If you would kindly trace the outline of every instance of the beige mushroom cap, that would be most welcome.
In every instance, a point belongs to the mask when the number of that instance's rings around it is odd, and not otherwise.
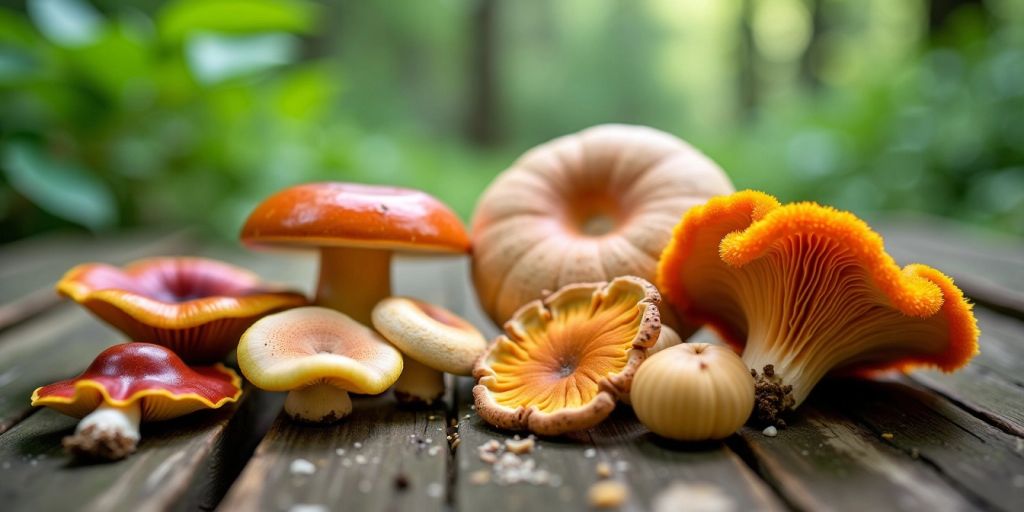
[[[264,317],[242,335],[238,348],[238,363],[244,375],[257,387],[272,391],[289,391],[324,382],[355,393],[368,394],[382,393],[398,379],[402,372],[403,364],[401,354],[373,331],[340,312],[322,307],[303,307]]]
[[[408,297],[390,297],[379,302],[373,309],[372,322],[377,331],[407,356],[437,371],[461,375],[471,375],[474,363],[487,349],[486,339],[473,325],[444,308]]]

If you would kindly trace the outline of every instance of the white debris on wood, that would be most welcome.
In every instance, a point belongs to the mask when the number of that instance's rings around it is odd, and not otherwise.
[[[696,512],[732,512],[737,510],[737,505],[728,494],[718,487],[708,483],[676,481],[671,483],[652,499],[652,512],[674,512],[680,510],[686,510]]]
[[[319,504],[296,504],[291,506],[288,510],[288,512],[329,512],[330,510],[327,506]]]
[[[772,425],[765,428],[762,432],[762,434],[768,437],[776,437],[778,433],[778,431],[776,427]]]
[[[428,484],[426,488],[427,495],[433,498],[439,498],[443,497],[444,493],[444,489],[443,485],[437,482],[433,482]]]
[[[290,465],[290,472],[294,475],[313,475],[316,471],[316,466],[308,460],[299,458],[292,461]]]
[[[343,456],[346,452],[346,450],[342,448],[339,448],[335,450],[336,455],[341,456]]]
[[[535,460],[527,456],[537,447],[535,439],[532,435],[524,439],[517,436],[502,443],[492,439],[477,448],[480,459],[484,462],[491,465],[490,471],[482,470],[487,473],[486,477],[476,474],[471,474],[470,482],[478,485],[493,482],[499,485],[526,484],[559,486],[562,480],[560,476],[550,473],[547,469],[538,468]]]
[[[520,439],[516,438],[508,440],[505,440],[505,449],[509,452],[519,455],[530,453],[533,451],[535,444],[535,439],[532,435],[524,439]]]
[[[596,449],[592,448],[588,448],[584,450],[583,454],[585,458],[592,458],[596,456]]]

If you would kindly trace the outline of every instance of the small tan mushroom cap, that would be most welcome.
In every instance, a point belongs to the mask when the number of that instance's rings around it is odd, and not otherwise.
[[[372,322],[377,331],[407,356],[437,371],[461,375],[470,375],[474,364],[487,348],[486,339],[473,325],[446,309],[411,298],[392,297],[383,300],[374,307],[372,314]]]
[[[258,321],[242,336],[238,349],[238,363],[244,375],[257,387],[272,391],[289,391],[320,383],[326,383],[355,393],[368,394],[382,393],[397,380],[403,369],[401,354],[373,331],[341,313],[330,309],[317,307],[303,307],[268,316]]]
[[[661,327],[658,307],[660,296],[654,286],[640,278],[625,275],[606,283],[571,284],[543,299],[526,304],[505,325],[506,335],[499,337],[477,364],[472,375],[480,380],[473,390],[477,413],[486,421],[498,427],[513,430],[527,430],[544,435],[554,435],[589,428],[599,423],[614,409],[616,399],[629,393],[633,375],[658,337]]]

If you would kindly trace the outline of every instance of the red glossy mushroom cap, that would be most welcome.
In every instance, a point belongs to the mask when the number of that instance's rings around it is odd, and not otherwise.
[[[183,257],[164,257],[135,261],[122,269],[101,263],[82,264],[68,271],[57,285],[58,292],[87,307],[90,311],[134,340],[145,340],[169,347],[190,363],[212,362],[223,358],[236,346],[241,333],[262,316],[308,303],[304,295],[270,286],[249,271],[211,259]]]
[[[32,406],[46,406],[73,417],[84,417],[102,404],[123,407],[141,400],[141,412],[143,421],[156,421],[174,418],[202,409],[215,409],[236,401],[241,394],[241,380],[235,372],[220,364],[207,367],[189,367],[168,348],[149,343],[127,343],[113,346],[103,351],[82,374],[74,378],[37,388],[32,395]]]
[[[434,197],[423,192],[402,188],[330,182],[299,185],[280,191],[264,201],[251,213],[242,230],[241,239],[248,244],[332,247],[352,247],[454,253],[468,252],[469,238],[461,221],[450,209]]]

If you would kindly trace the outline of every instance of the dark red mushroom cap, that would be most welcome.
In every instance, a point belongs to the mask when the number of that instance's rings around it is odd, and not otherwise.
[[[251,213],[241,232],[241,239],[248,244],[332,247],[336,246],[432,252],[464,253],[469,250],[469,238],[462,223],[455,213],[435,197],[423,192],[402,188],[331,182],[298,185],[281,191],[268,198]]]
[[[241,394],[241,380],[234,371],[220,364],[204,367],[189,367],[173,352],[165,347],[148,343],[127,343],[112,346],[100,353],[85,371],[77,377],[38,388],[32,393],[32,406],[46,406],[73,417],[84,417],[102,404],[123,407],[141,400],[142,421],[156,421],[174,418],[202,409],[215,409],[236,401]]]

